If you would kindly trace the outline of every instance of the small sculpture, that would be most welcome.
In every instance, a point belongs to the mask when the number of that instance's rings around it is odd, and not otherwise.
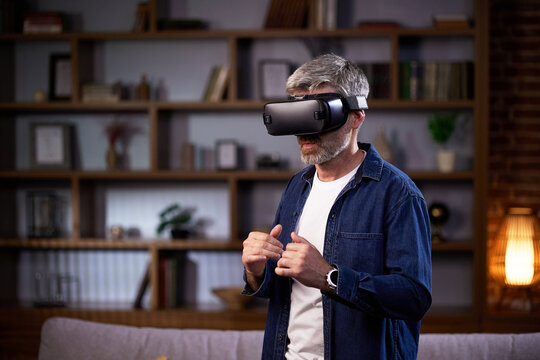
[[[447,222],[449,216],[449,212],[448,208],[445,204],[434,202],[429,208],[429,214],[430,220],[432,224],[431,239],[432,243],[440,243],[444,241],[444,240],[441,234],[441,229],[443,225]]]

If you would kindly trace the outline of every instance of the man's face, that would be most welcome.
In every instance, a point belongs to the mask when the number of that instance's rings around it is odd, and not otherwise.
[[[351,128],[348,121],[347,123],[337,130],[322,134],[299,136],[296,137],[300,148],[302,161],[308,165],[322,164],[338,156],[349,144],[351,140]],[[327,93],[336,92],[334,88],[330,86],[324,86],[308,94]],[[306,95],[306,93],[298,91],[300,92],[294,92],[293,95]]]

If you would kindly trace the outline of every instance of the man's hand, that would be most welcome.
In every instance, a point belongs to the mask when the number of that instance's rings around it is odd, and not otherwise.
[[[283,253],[281,258],[278,262],[275,271],[277,275],[294,278],[305,286],[312,287],[327,291],[330,290],[326,281],[326,274],[333,268],[326,261],[317,249],[317,248],[304,238],[299,236],[294,231],[291,235],[292,243],[287,244],[286,250]]]
[[[261,232],[251,232],[248,237],[243,243],[243,249],[242,260],[246,273],[247,282],[253,290],[257,290],[261,283],[267,260],[272,259],[279,260],[283,252],[283,244],[276,238],[281,234],[282,226],[278,224],[268,234]]]

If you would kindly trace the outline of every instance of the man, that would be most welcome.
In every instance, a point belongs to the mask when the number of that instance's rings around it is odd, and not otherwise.
[[[244,242],[242,259],[245,269],[245,294],[269,298],[269,303],[262,359],[416,359],[421,319],[431,304],[431,264],[429,219],[425,200],[415,184],[402,172],[382,159],[371,145],[358,143],[356,139],[365,116],[365,111],[352,108],[340,128],[309,135],[297,135],[302,160],[309,166],[295,175],[285,189],[270,233],[252,232]],[[354,96],[367,97],[369,90],[366,77],[359,68],[349,61],[338,56],[330,54],[318,57],[304,64],[289,77],[286,87],[288,93],[297,99],[316,94],[337,93],[343,98]]]

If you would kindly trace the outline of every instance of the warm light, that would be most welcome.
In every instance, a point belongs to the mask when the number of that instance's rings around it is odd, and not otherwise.
[[[505,283],[509,285],[530,285],[532,281],[534,273],[533,229],[532,223],[528,222],[522,217],[518,217],[510,221],[507,231],[507,243],[505,259],[505,272],[506,276]]]
[[[531,209],[525,208],[512,208],[504,219],[496,239],[490,255],[490,269],[494,278],[506,286],[515,287],[527,287],[537,283],[540,279],[540,253],[538,225]]]

